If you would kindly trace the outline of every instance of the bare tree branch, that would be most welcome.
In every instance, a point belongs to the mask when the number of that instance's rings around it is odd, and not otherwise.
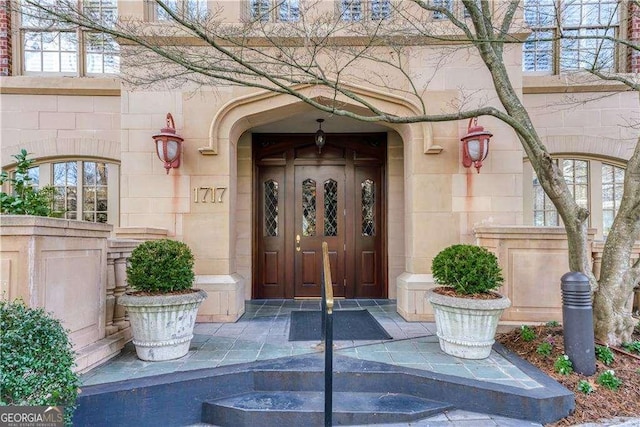
[[[123,47],[126,69],[122,77],[132,85],[152,86],[160,83],[178,86],[185,82],[202,86],[237,85],[291,96],[321,111],[366,122],[401,124],[458,120],[484,115],[496,117],[514,130],[542,186],[561,216],[568,236],[570,269],[586,273],[597,292],[594,305],[604,317],[598,319],[596,329],[598,338],[614,343],[629,335],[629,319],[609,308],[616,301],[622,301],[629,290],[629,276],[637,280],[640,268],[638,263],[630,267],[630,248],[640,232],[640,176],[640,152],[638,146],[628,164],[623,201],[606,244],[599,287],[591,271],[591,256],[587,232],[589,211],[577,204],[561,170],[545,147],[523,102],[519,82],[515,86],[503,57],[506,44],[517,47],[528,28],[521,13],[524,1],[460,0],[466,14],[459,15],[452,9],[424,0],[394,2],[394,19],[345,22],[341,16],[314,15],[314,0],[305,3],[299,21],[271,23],[258,19],[240,23],[225,23],[215,12],[202,19],[190,17],[174,9],[164,0],[154,2],[170,20],[163,24],[120,20],[113,26],[76,7],[77,0],[42,4],[35,0],[21,0],[37,18],[49,17],[53,25],[68,23],[116,37]],[[424,64],[412,64],[411,50],[429,50],[437,45],[441,56],[432,62],[441,65],[449,54],[464,50],[475,53],[494,85],[478,95],[460,88],[457,96],[441,111],[430,111],[427,101],[429,87],[420,74]],[[619,39],[609,33],[577,35],[563,31],[560,13],[555,13],[558,34],[551,41],[590,40],[599,43],[593,53],[594,61],[586,71],[603,80],[617,81],[640,93],[640,83],[636,75],[613,73],[603,68],[597,58],[609,51],[605,43],[611,43],[619,49],[638,51],[638,40]],[[403,116],[385,109],[351,89],[358,83],[406,99],[413,110]],[[331,100],[316,98],[299,89],[310,85],[322,87],[331,93]],[[365,110],[348,108],[342,100],[346,99]],[[479,102],[481,96],[491,98],[489,102]],[[435,22],[433,12],[444,19]],[[614,323],[610,316],[623,316]],[[638,8],[640,0],[630,0]],[[415,55],[422,61],[427,61],[424,56]],[[137,72],[136,65],[144,66]]]

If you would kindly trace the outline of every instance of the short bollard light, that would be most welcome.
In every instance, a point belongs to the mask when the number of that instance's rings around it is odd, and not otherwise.
[[[571,361],[575,372],[588,376],[593,375],[596,371],[595,345],[593,323],[593,311],[589,280],[587,276],[579,272],[568,272],[562,276],[561,283],[563,307],[562,306],[563,315],[564,343],[565,353]]]

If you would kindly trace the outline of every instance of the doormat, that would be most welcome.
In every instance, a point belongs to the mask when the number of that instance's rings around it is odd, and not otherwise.
[[[333,311],[333,340],[386,340],[392,338],[370,313],[367,309],[363,310],[355,310]],[[305,311],[292,311],[291,316],[289,341],[312,341],[321,339],[321,322],[322,320],[321,311],[303,310]]]

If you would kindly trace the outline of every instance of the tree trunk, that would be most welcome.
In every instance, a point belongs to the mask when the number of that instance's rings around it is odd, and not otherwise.
[[[596,289],[597,283],[591,269],[591,253],[588,238],[588,218],[589,212],[577,205],[566,183],[562,171],[554,162],[542,143],[520,98],[511,84],[504,62],[498,53],[488,44],[478,43],[477,47],[492,76],[497,94],[503,106],[507,112],[520,126],[512,126],[516,132],[543,188],[552,201],[563,221],[568,238],[569,260],[570,271],[580,271],[589,277],[592,289]]]
[[[630,342],[634,328],[638,321],[633,318],[628,302],[633,293],[633,284],[628,279],[628,274],[620,272],[616,272],[616,274],[604,275],[599,282],[599,289],[594,295],[594,334],[596,339],[611,346],[617,346],[624,342]]]
[[[604,249],[598,290],[594,295],[594,329],[596,338],[610,345],[618,345],[622,342],[629,342],[635,325],[637,321],[632,317],[628,303],[633,294],[634,287],[638,284],[640,266],[631,266],[631,257],[634,244],[640,234],[640,138],[627,165],[624,183],[624,194],[620,207],[606,241]]]

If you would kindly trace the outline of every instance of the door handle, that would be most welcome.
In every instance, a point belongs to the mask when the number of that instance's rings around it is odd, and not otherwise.
[[[299,251],[301,250],[300,243],[300,235],[296,235],[296,251],[300,252]]]

